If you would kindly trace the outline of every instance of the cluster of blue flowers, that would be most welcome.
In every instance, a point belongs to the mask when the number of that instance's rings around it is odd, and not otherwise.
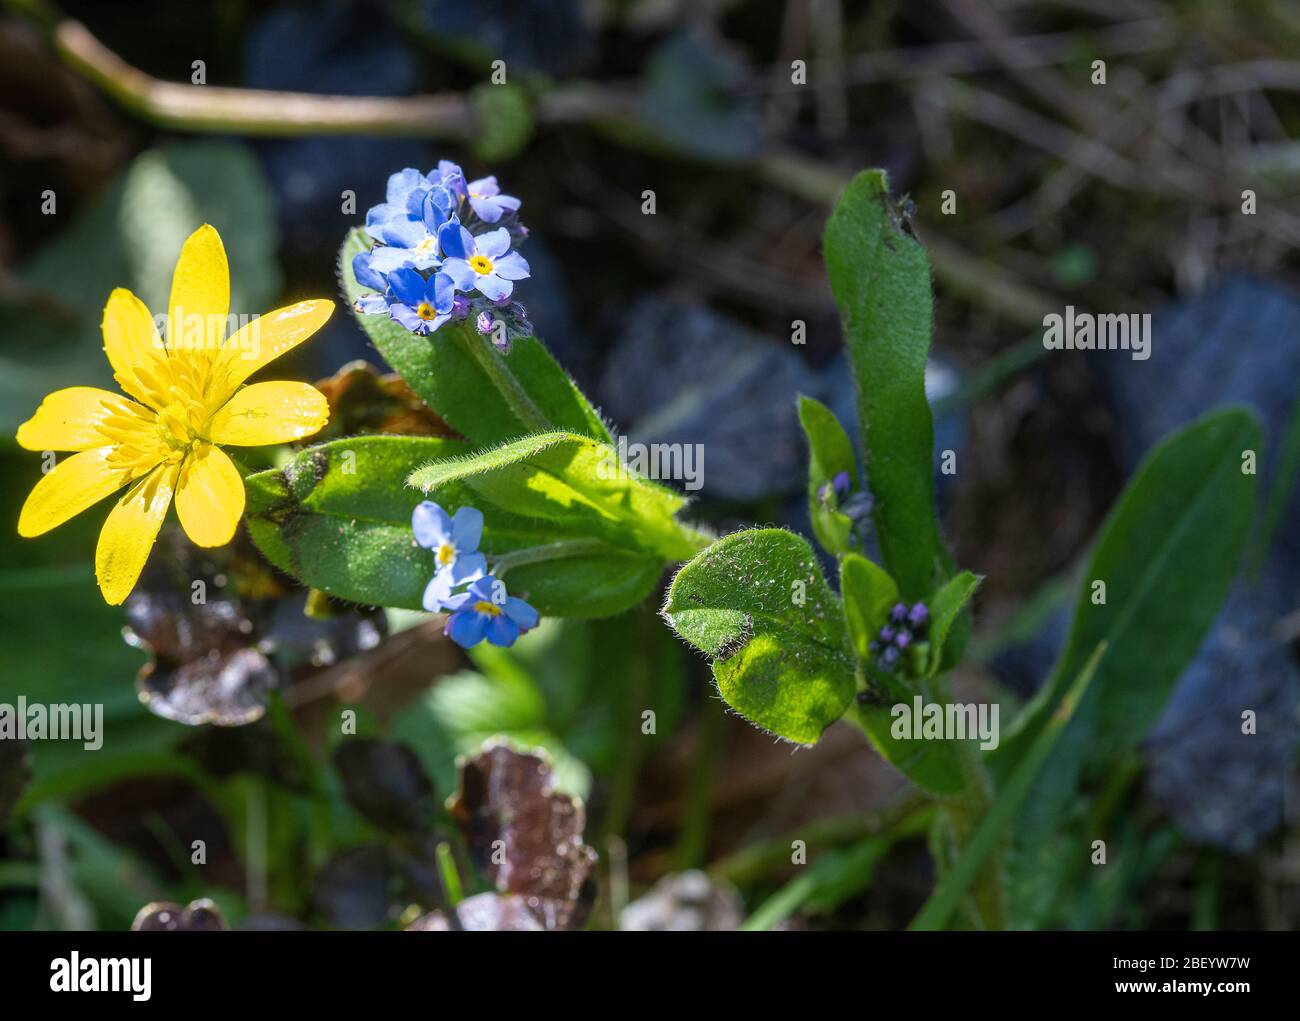
[[[511,247],[528,235],[517,218],[521,200],[502,193],[494,176],[467,182],[460,166],[444,160],[426,175],[411,167],[389,176],[385,202],[368,209],[365,229],[376,245],[353,258],[353,272],[358,282],[376,292],[359,298],[356,308],[364,314],[386,314],[412,332],[426,337],[447,322],[473,318],[476,330],[508,352],[511,340],[531,334],[524,307],[512,299],[515,282],[530,277],[528,262]]]
[[[465,649],[485,640],[499,646],[512,646],[520,635],[538,624],[538,612],[521,598],[508,596],[504,584],[487,571],[486,557],[478,551],[483,529],[483,514],[473,507],[461,507],[451,516],[435,502],[424,501],[415,508],[412,517],[412,527],[417,544],[434,552],[437,568],[423,595],[422,605],[428,612],[448,612],[445,633]]]
[[[898,603],[891,610],[888,621],[880,630],[875,640],[870,643],[869,650],[877,656],[877,664],[886,671],[893,671],[905,651],[923,639],[923,632],[928,623],[929,613],[927,605],[918,602],[909,608],[906,604]]]

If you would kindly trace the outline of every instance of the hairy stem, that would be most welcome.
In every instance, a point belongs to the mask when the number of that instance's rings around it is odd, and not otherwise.
[[[552,430],[553,426],[537,406],[506,363],[503,357],[487,339],[480,336],[463,323],[452,331],[452,335],[476,363],[504,398],[514,414],[527,430],[533,432],[546,432]]]
[[[611,551],[611,547],[601,539],[585,539],[563,540],[513,551],[494,558],[493,565],[494,574],[499,578],[512,568],[530,564],[572,557],[581,556]]]

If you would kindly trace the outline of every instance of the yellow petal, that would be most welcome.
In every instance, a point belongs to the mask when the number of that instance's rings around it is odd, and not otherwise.
[[[25,502],[20,513],[18,532],[25,537],[38,536],[58,526],[126,484],[130,478],[130,469],[109,462],[107,458],[113,447],[103,447],[77,453],[59,463],[38,481]]]
[[[305,382],[260,382],[241,389],[213,418],[208,435],[214,443],[241,446],[255,446],[293,441],[312,435],[321,429],[329,419],[328,401],[320,391]]]
[[[259,369],[309,338],[330,318],[334,309],[333,301],[323,299],[312,299],[273,311],[254,319],[231,336],[223,348],[217,361],[213,399],[218,402],[226,401],[243,382]]]
[[[159,370],[165,365],[166,353],[155,323],[144,303],[127,289],[117,288],[110,295],[104,311],[102,326],[105,352],[118,382],[127,393],[154,408],[160,408],[166,399],[158,385]]]
[[[153,414],[129,399],[108,391],[89,387],[71,387],[54,392],[46,397],[33,416],[19,427],[16,438],[19,445],[29,450],[79,451],[108,445],[109,439],[96,428],[112,415],[123,424],[137,423],[144,429]]]
[[[230,458],[217,447],[210,444],[202,444],[185,458],[177,489],[176,504],[181,524],[189,538],[197,545],[204,547],[222,546],[232,539],[245,507],[245,491],[242,478]]]
[[[210,360],[214,358],[224,338],[230,301],[228,262],[220,236],[214,228],[206,224],[196,230],[185,242],[174,272],[170,296],[167,326],[167,347],[169,351],[185,351],[203,355]]]
[[[117,605],[123,602],[133,589],[155,541],[173,494],[180,466],[172,463],[157,466],[150,474],[138,480],[127,492],[111,511],[101,531],[96,551],[96,574],[102,594],[109,605]]]

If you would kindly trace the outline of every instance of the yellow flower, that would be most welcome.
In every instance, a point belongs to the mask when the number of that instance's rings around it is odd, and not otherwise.
[[[145,304],[128,290],[117,288],[108,298],[102,325],[105,352],[120,388],[133,399],[93,387],[72,387],[51,393],[17,433],[17,443],[29,450],[76,451],[39,480],[21,510],[17,531],[26,538],[49,531],[124,486],[130,486],[107,517],[96,548],[96,576],[106,602],[119,605],[134,588],[174,495],[180,524],[193,542],[206,548],[229,543],[245,508],[244,484],[238,469],[217,444],[255,446],[296,440],[317,432],[329,419],[325,396],[306,383],[270,382],[242,385],[254,372],[307,339],[326,322],[334,310],[331,300],[306,300],[254,319],[226,339],[230,279],[224,246],[216,229],[204,224],[186,240],[174,272],[164,342]]]

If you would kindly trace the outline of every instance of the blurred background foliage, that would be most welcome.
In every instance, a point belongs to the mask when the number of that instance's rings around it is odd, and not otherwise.
[[[1172,428],[1231,400],[1253,404],[1270,434],[1253,563],[1139,757],[1117,766],[1091,804],[1112,864],[1050,875],[1041,924],[1067,927],[1294,928],[1300,919],[1300,797],[1296,782],[1300,553],[1294,481],[1300,461],[1295,243],[1300,239],[1300,13],[1284,0],[1001,0],[748,0],[438,0],[150,3],[7,0],[0,12],[0,449],[9,522],[41,469],[12,433],[51,388],[109,382],[98,330],[107,291],[125,285],[159,309],[180,240],[206,220],[227,238],[237,312],[335,293],[336,247],[396,168],[452,158],[524,199],[533,276],[520,291],[541,337],[630,439],[705,444],[704,486],[694,512],[715,529],[772,521],[809,533],[795,394],[816,395],[849,421],[853,399],[818,245],[829,203],[854,169],[882,165],[910,199],[936,274],[935,447],[957,452],[958,474],[939,477],[944,526],[958,561],[983,575],[973,662],[957,676],[958,697],[1001,701],[1004,722],[1044,676],[1061,644],[1066,594],[1081,553],[1142,453]],[[842,725],[796,754],[723,712],[704,667],[655,619],[655,602],[610,621],[548,623],[511,650],[458,651],[421,617],[327,604],[276,575],[244,543],[203,552],[170,535],[125,611],[103,605],[91,578],[96,513],[36,542],[0,531],[0,701],[103,703],[106,741],[97,753],[70,742],[0,745],[0,928],[124,928],[145,902],[211,897],[235,926],[389,928],[489,884],[443,801],[457,788],[456,759],[495,735],[548,753],[558,789],[584,798],[600,889],[589,926],[898,928],[910,919],[932,883],[922,808],[903,781]],[[74,32],[70,18],[128,65],[162,82],[359,97],[440,96],[429,116],[314,129],[240,119],[201,125],[200,111],[161,109]],[[331,381],[332,431],[445,431],[385,369],[349,315],[341,314],[284,371]],[[1041,316],[1065,307],[1156,314],[1153,362],[1074,353],[1041,360]],[[1291,722],[1240,740],[1242,705]],[[508,87],[484,86],[496,58],[507,61]],[[810,867],[791,865],[792,841],[804,841]],[[207,580],[207,603],[190,602],[193,578]],[[807,61],[807,85],[791,84],[793,60]],[[342,710],[356,713],[356,734],[339,735]],[[793,320],[806,323],[806,344],[790,344]],[[657,215],[641,214],[644,190],[655,191]],[[205,841],[207,864],[192,864],[192,841]]]

